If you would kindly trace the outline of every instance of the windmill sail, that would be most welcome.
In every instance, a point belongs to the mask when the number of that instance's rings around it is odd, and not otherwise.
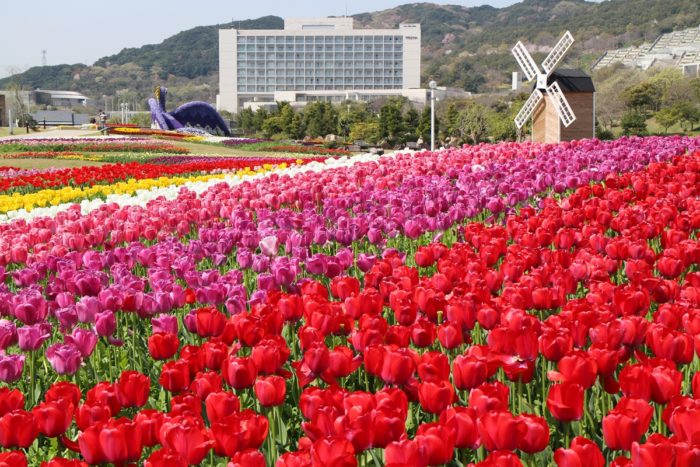
[[[536,64],[522,42],[519,41],[512,50],[514,56],[518,62],[526,77],[529,82],[537,76],[539,71]]]
[[[545,73],[548,75],[554,70],[574,42],[574,38],[568,30],[555,46],[544,60],[542,63],[542,67]]]
[[[514,121],[518,129],[522,128],[535,110],[538,105],[543,98],[543,94],[539,90],[535,89],[516,116]]]
[[[555,81],[547,88],[547,92],[550,98],[550,102],[553,104],[558,115],[565,127],[568,127],[576,118],[558,83]]]

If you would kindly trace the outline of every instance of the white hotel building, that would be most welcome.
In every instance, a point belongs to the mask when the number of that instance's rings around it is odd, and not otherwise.
[[[340,102],[347,99],[366,100],[390,96],[405,96],[415,103],[425,104],[427,91],[420,88],[421,53],[421,30],[419,24],[401,24],[398,29],[354,29],[352,17],[300,20],[285,20],[284,30],[247,30],[219,29],[219,57],[220,85],[217,108],[234,112],[246,107],[256,108],[273,105],[277,101],[286,101],[298,106],[317,100]]]

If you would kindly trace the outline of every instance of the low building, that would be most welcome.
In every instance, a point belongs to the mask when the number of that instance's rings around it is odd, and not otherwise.
[[[80,93],[73,91],[47,90],[38,89],[34,91],[34,99],[36,104],[41,105],[50,105],[56,107],[66,107],[71,108],[75,106],[86,106],[88,98]]]

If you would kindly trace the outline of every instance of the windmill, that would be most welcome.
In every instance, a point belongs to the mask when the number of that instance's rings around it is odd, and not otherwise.
[[[517,128],[521,129],[532,116],[533,122],[533,141],[551,142],[592,137],[594,130],[594,90],[591,78],[580,70],[555,70],[575,41],[572,34],[567,31],[543,61],[540,70],[522,42],[518,41],[512,52],[528,82],[537,79],[532,93],[514,119]],[[582,113],[581,118],[577,121],[577,113]],[[576,114],[572,108],[577,108]]]

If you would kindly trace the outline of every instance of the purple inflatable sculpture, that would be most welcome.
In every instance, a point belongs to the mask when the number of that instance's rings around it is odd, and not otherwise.
[[[154,92],[156,97],[148,99],[148,104],[151,112],[152,122],[155,122],[161,129],[168,130],[176,130],[188,126],[199,127],[222,133],[227,136],[231,135],[228,125],[218,113],[213,106],[205,102],[197,101],[189,102],[179,107],[170,113],[166,112],[166,104],[167,88],[163,87],[156,87]]]

